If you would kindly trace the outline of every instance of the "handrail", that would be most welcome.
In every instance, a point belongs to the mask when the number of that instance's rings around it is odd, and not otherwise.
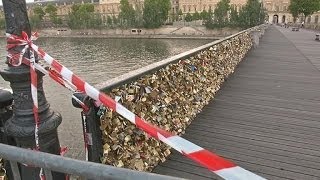
[[[38,167],[68,174],[79,175],[79,176],[91,179],[124,179],[141,180],[146,179],[151,180],[165,180],[169,179],[176,180],[181,180],[182,178],[160,175],[151,173],[143,172],[136,171],[123,168],[119,168],[107,165],[77,160],[73,159],[50,154],[42,152],[38,152],[34,151],[13,146],[11,146],[0,143],[0,156],[3,158],[11,161],[10,163],[18,162],[31,165]]]
[[[131,71],[127,73],[111,79],[105,82],[95,85],[96,88],[101,90],[102,91],[106,91],[132,81],[137,79],[142,76],[146,74],[154,72],[168,65],[169,64],[177,62],[182,59],[184,58],[188,58],[197,53],[200,51],[207,49],[213,46],[228,40],[241,34],[247,32],[249,32],[260,27],[261,26],[263,26],[263,23],[262,25],[256,26],[242,31],[219,40],[214,41],[210,43],[204,45],[190,50],[171,57],[167,58],[163,60],[138,69],[136,70]]]

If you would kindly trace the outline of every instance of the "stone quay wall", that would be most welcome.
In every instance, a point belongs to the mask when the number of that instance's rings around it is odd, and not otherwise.
[[[266,26],[262,25],[241,32],[223,39],[208,44],[137,70],[113,79],[97,86],[113,98],[117,100],[131,111],[143,118],[147,121],[174,134],[182,135],[188,126],[202,109],[213,98],[224,82],[234,71],[237,66],[262,35]],[[164,162],[170,153],[170,147],[152,138],[130,122],[114,112],[112,112],[107,109],[101,117],[101,128],[103,140],[103,154],[102,163],[142,171],[151,171],[160,162]]]

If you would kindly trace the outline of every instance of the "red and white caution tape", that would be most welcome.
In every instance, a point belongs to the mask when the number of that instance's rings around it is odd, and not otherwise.
[[[200,147],[189,141],[171,133],[154,126],[137,116],[126,108],[105,94],[99,91],[89,84],[81,79],[77,76],[71,71],[67,68],[62,65],[57,61],[40,48],[31,42],[29,43],[31,48],[65,79],[70,82],[80,91],[84,93],[93,99],[103,104],[110,109],[117,112],[128,120],[133,123],[139,128],[143,130],[153,137],[167,144],[184,155],[207,168],[211,171],[215,173],[225,179],[230,180],[261,180],[266,179],[257,175],[238,166],[231,162],[211,152]],[[18,41],[24,42],[25,39],[16,36],[10,35],[8,37]]]
[[[37,78],[38,80],[37,75],[34,64],[35,64],[34,50],[30,49],[30,60],[29,60],[31,83],[31,94],[33,102],[33,112],[35,123],[35,129],[34,133],[35,143],[35,149],[36,151],[40,151],[39,138],[39,128],[40,122],[38,110],[38,88],[37,90],[38,85]],[[23,57],[25,53],[29,47],[33,39],[31,41],[26,33],[22,32],[22,37],[25,41],[18,44],[20,46],[24,46],[20,53],[16,54],[9,53],[10,60],[18,60],[18,62],[15,62],[9,61],[10,64],[14,66],[20,66],[24,57]],[[45,180],[45,176],[44,175],[42,167],[40,170],[39,176],[41,180]],[[8,50],[18,45],[13,43],[8,41],[8,45],[7,46]],[[18,58],[13,58],[14,56],[18,56]]]
[[[37,35],[35,34],[31,36],[31,40],[25,32],[22,32],[22,38],[25,40],[18,43],[17,44],[15,39],[9,38],[8,39],[7,49],[8,51],[9,63],[13,66],[20,66],[22,63],[30,66],[31,88],[31,94],[33,102],[33,111],[35,123],[35,131],[34,135],[35,139],[35,146],[36,146],[34,150],[39,151],[40,151],[39,134],[39,130],[40,122],[38,108],[38,78],[37,74],[36,69],[44,73],[45,74],[49,74],[51,78],[52,78],[57,82],[63,85],[68,88],[69,86],[62,84],[64,82],[61,78],[54,75],[51,75],[50,72],[46,71],[43,67],[36,63],[34,55],[34,51],[32,48],[30,51],[30,59],[25,58],[24,55],[33,40],[37,39]],[[15,54],[9,50],[17,46],[24,46],[20,53]],[[45,177],[43,168],[40,168],[39,177],[41,180],[45,180]],[[67,152],[67,148],[65,147],[60,149],[60,155],[62,156]],[[66,175],[66,180],[68,180],[70,176]]]

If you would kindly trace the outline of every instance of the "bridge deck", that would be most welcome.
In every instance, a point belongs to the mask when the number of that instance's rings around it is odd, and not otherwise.
[[[314,41],[315,33],[308,31],[293,32],[288,29],[279,29],[271,26],[266,32],[258,48],[251,51],[246,58],[239,66],[234,74],[225,83],[215,98],[197,117],[187,130],[184,137],[224,157],[232,160],[239,165],[268,179],[302,179],[307,180],[320,179],[320,84],[320,42]],[[154,172],[169,175],[191,179],[218,179],[217,176],[177,153],[173,153],[167,161],[156,168]]]

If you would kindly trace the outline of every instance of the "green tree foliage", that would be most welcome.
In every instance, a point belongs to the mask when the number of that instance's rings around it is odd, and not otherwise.
[[[298,17],[299,14],[303,14],[306,17],[310,15],[319,10],[320,10],[320,0],[290,0],[289,10],[292,15],[294,18]]]
[[[189,13],[187,13],[185,19],[186,22],[191,22],[193,19],[192,15]]]
[[[176,13],[172,13],[171,16],[172,21],[178,21],[179,19],[179,15]]]
[[[119,15],[120,25],[123,27],[134,27],[135,25],[136,17],[136,13],[134,9],[131,4],[129,4],[128,0],[121,0],[120,3],[120,11]]]
[[[107,16],[107,24],[108,26],[112,26],[113,25],[113,21],[111,16]]]
[[[205,26],[210,29],[214,28],[213,15],[212,9],[210,8],[205,19],[204,20]]]
[[[230,17],[229,26],[232,27],[236,27],[238,26],[239,18],[238,11],[237,13],[236,7],[231,7],[230,12]]]
[[[119,22],[118,18],[114,15],[112,17],[112,21],[114,25],[117,25]]]
[[[40,6],[36,6],[33,10],[34,14],[38,16],[40,19],[41,20],[42,20],[45,14],[45,12],[44,12],[42,7]]]
[[[296,22],[297,17],[298,17],[300,12],[299,11],[299,7],[296,0],[290,0],[289,10],[293,17],[294,22]]]
[[[39,15],[36,14],[34,15],[29,18],[31,27],[33,28],[31,29],[39,29],[41,26],[41,19]]]
[[[77,4],[73,5],[71,9],[72,9],[71,13],[69,15],[68,20],[68,24],[71,29],[75,29],[92,28],[100,28],[102,23],[102,19],[101,19],[100,15],[98,15],[94,14],[94,5],[92,4],[82,4],[80,5]]]
[[[183,13],[181,9],[179,9],[178,13],[178,17],[179,19],[177,20],[181,20],[183,15]]]
[[[217,6],[214,11],[214,25],[218,27],[223,27],[227,26],[229,21],[228,16],[228,12],[230,9],[230,0],[222,0],[218,2]]]
[[[57,9],[54,5],[50,4],[48,4],[45,8],[45,12],[49,14],[50,20],[54,20],[52,19],[56,18],[57,14]]]
[[[232,27],[236,27],[247,28],[263,24],[266,16],[266,11],[262,6],[262,5],[259,0],[248,0],[245,6],[238,13],[235,6],[231,7],[229,4],[230,0],[222,0],[218,3],[217,7],[214,12],[214,21],[212,17],[212,12],[210,9],[206,17],[205,19],[204,17],[204,22],[207,28],[214,29],[212,28]]]
[[[243,28],[247,28],[251,27],[264,23],[265,18],[266,14],[265,10],[262,6],[262,4],[258,1],[260,0],[248,0],[245,6],[239,13],[239,19],[238,26]]]
[[[202,20],[206,20],[208,15],[208,12],[205,10],[204,10],[200,13],[200,17]]]
[[[135,8],[136,6],[135,13],[135,19],[136,17],[135,22],[135,27],[139,28],[142,27],[143,27],[143,4],[141,4],[137,2],[136,1]]]
[[[170,0],[145,0],[144,3],[143,17],[144,21],[144,27],[147,28],[159,28],[168,18],[168,12],[170,9],[171,5]]]
[[[57,16],[57,9],[54,5],[50,4],[48,4],[45,9],[45,12],[49,14],[50,21],[56,25],[61,24],[62,24],[62,19]],[[38,16],[40,19],[41,21],[41,15],[38,15]],[[40,12],[40,9],[39,10]]]
[[[6,25],[5,20],[4,18],[0,18],[0,29],[5,29]]]
[[[194,20],[198,20],[201,19],[200,16],[200,14],[196,11],[193,15],[192,19]]]

